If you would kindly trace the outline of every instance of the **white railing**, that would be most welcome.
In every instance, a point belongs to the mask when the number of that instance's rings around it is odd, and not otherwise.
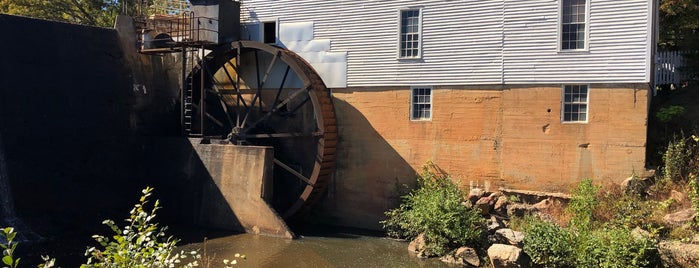
[[[655,86],[667,85],[670,84],[679,85],[682,81],[686,79],[686,75],[683,74],[682,69],[685,63],[683,55],[682,56],[683,52],[677,51],[659,51],[656,56],[655,69]]]

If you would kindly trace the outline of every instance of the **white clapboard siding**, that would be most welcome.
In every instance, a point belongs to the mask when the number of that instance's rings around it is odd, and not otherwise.
[[[360,1],[338,0],[244,0],[241,12],[242,19],[248,22],[277,20],[281,23],[314,22],[314,39],[330,40],[332,51],[347,52],[347,86],[466,85],[495,84],[566,83],[649,83],[649,34],[651,0],[592,0],[590,8],[589,51],[568,53],[558,51],[558,20],[559,0],[429,0],[417,1],[395,0],[366,0]],[[423,7],[422,58],[418,60],[397,60],[398,10],[409,7]]]

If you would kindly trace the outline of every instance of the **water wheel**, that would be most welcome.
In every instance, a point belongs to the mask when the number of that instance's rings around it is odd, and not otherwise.
[[[274,150],[274,182],[273,207],[286,219],[308,210],[324,192],[335,169],[335,149],[337,142],[337,130],[334,109],[329,90],[315,71],[307,62],[293,52],[277,47],[253,41],[239,41],[217,47],[203,58],[191,72],[187,80],[190,91],[186,96],[189,109],[185,108],[185,117],[189,116],[191,121],[186,128],[190,134],[197,134],[207,137],[225,139],[235,144],[246,145],[273,146]]]

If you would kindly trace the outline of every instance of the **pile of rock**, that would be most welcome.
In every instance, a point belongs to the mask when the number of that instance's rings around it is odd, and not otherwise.
[[[522,251],[524,234],[520,232],[507,228],[509,219],[515,216],[520,217],[532,213],[547,211],[551,208],[553,201],[550,197],[541,195],[530,200],[538,200],[538,202],[531,204],[510,201],[508,197],[502,193],[488,192],[479,188],[474,188],[469,193],[463,206],[478,208],[487,220],[487,239],[488,243],[487,254],[493,267],[497,268],[504,267],[528,267],[530,262],[529,257]],[[467,267],[480,267],[482,263],[477,249],[466,247],[461,247],[440,258],[442,261]],[[425,247],[425,235],[420,235],[409,244],[409,250],[415,253],[418,257],[425,258],[431,257]]]

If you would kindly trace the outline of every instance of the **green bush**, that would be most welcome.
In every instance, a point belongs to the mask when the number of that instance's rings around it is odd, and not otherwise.
[[[154,221],[156,211],[160,208],[158,200],[148,209],[148,199],[152,193],[152,188],[148,187],[143,190],[139,201],[130,212],[130,217],[125,219],[126,225],[122,229],[111,220],[106,220],[102,223],[106,225],[114,232],[112,238],[100,235],[92,236],[103,248],[89,247],[84,254],[89,257],[86,264],[81,265],[81,268],[120,267],[173,267],[187,257],[183,252],[178,254],[174,252],[178,241],[171,236],[166,237],[166,227],[160,227]],[[199,266],[196,261],[186,264],[182,267]],[[193,251],[193,255],[198,258],[197,252]]]
[[[526,234],[524,238],[524,252],[530,256],[534,264],[544,267],[652,267],[657,263],[658,257],[656,242],[650,238],[634,236],[628,228],[605,228],[588,231],[581,231],[571,228],[563,228],[553,223],[536,218],[532,218],[525,229]]]
[[[572,214],[570,228],[563,228],[554,223],[531,216],[525,218],[525,227],[524,250],[531,258],[534,264],[545,267],[653,267],[659,258],[657,250],[657,242],[651,238],[633,234],[631,230],[635,226],[640,224],[638,217],[642,215],[649,215],[649,207],[632,205],[637,198],[622,198],[617,195],[602,195],[603,199],[601,203],[597,194],[600,187],[594,186],[589,179],[581,182],[573,192],[567,211]],[[621,198],[617,203],[610,203],[612,198]],[[632,213],[634,216],[624,216],[625,213]],[[644,212],[631,211],[635,209]]]
[[[523,241],[524,245],[523,249],[531,258],[534,263],[546,267],[574,267],[575,262],[573,257],[574,247],[574,236],[570,231],[559,226],[554,223],[539,219],[532,216],[526,216],[524,231],[526,234]]]
[[[465,245],[473,245],[481,236],[484,220],[477,209],[467,207],[462,204],[465,200],[463,192],[446,176],[437,175],[429,169],[433,166],[423,166],[423,172],[418,178],[418,187],[402,197],[403,201],[398,208],[386,212],[387,220],[381,221],[389,236],[412,239],[424,232],[425,235],[427,255],[441,255],[446,253],[451,249]]]
[[[696,173],[699,169],[696,162],[697,158],[696,145],[697,142],[693,136],[689,138],[681,137],[676,137],[671,141],[670,141],[666,150],[663,155],[663,179],[674,182],[686,182],[690,173]]]
[[[676,105],[670,105],[672,106],[664,107],[660,108],[656,114],[656,116],[659,120],[659,121],[663,123],[667,123],[669,122],[680,115],[684,113],[685,109],[684,107]]]
[[[14,240],[17,234],[12,227],[8,227],[0,229],[0,248],[2,251],[1,259],[3,267],[15,268],[19,265],[20,259],[14,257],[14,253],[18,244]]]
[[[597,199],[597,194],[600,188],[599,186],[595,186],[589,178],[579,183],[576,189],[573,190],[568,206],[566,210],[572,215],[570,224],[574,227],[583,230],[587,230],[592,227],[593,219],[593,213],[598,202]]]

